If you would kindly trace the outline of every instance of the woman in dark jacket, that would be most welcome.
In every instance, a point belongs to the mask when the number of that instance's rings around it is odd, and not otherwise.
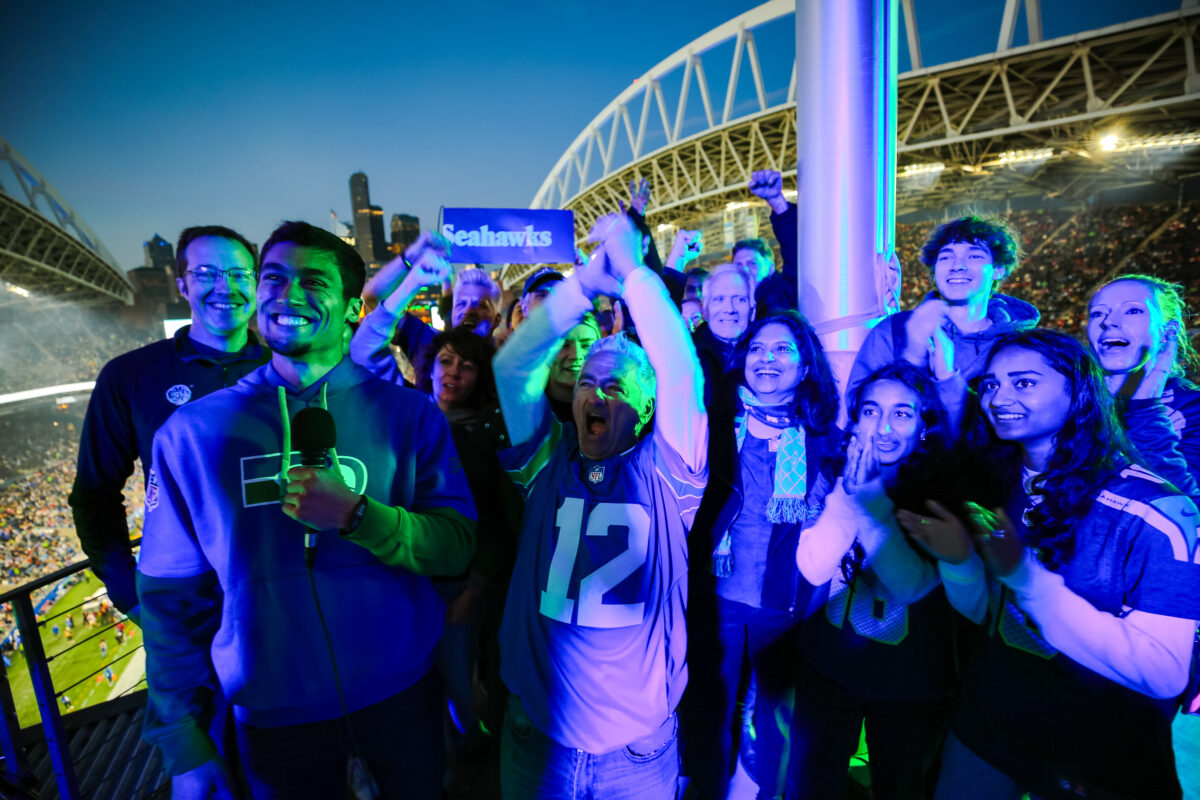
[[[827,359],[811,326],[798,314],[791,311],[754,322],[738,343],[732,366],[710,414],[710,481],[692,532],[689,602],[689,725],[685,745],[688,772],[700,797],[724,798],[734,765],[733,726],[744,666],[747,661],[757,690],[753,714],[754,758],[750,770],[760,788],[760,798],[782,795],[795,668],[792,629],[806,611],[812,589],[798,574],[794,556],[802,524],[814,514],[809,495],[825,459],[837,453],[840,432],[837,427],[838,393]]]

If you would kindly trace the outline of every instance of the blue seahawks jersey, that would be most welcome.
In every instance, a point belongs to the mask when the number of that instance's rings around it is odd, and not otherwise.
[[[968,663],[952,726],[956,735],[973,751],[1038,794],[1055,795],[1066,784],[1098,797],[1179,797],[1169,731],[1176,701],[1154,699],[1117,683],[1058,653],[1040,633],[1036,621],[1022,610],[1009,589],[995,591],[989,635]],[[1098,609],[1120,617],[1132,610],[1196,619],[1200,571],[1194,561],[1197,511],[1188,499],[1174,492],[1158,477],[1139,466],[1130,466],[1105,486],[1075,530],[1076,548],[1072,561],[1060,570],[1067,587]]]
[[[691,474],[681,457],[654,433],[627,452],[598,462],[587,459],[578,450],[576,428],[546,414],[532,439],[500,454],[513,480],[526,489],[527,501],[517,559],[500,633],[503,678],[539,729],[561,744],[598,755],[652,733],[671,715],[685,687],[687,564],[686,536],[703,492],[706,474]]]

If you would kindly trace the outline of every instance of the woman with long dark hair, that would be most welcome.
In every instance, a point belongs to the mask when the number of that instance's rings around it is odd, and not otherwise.
[[[734,766],[733,727],[744,663],[748,661],[756,688],[753,717],[754,757],[751,769],[762,798],[781,795],[794,679],[794,626],[807,608],[809,588],[800,577],[793,557],[802,524],[811,517],[809,492],[816,484],[822,463],[837,452],[839,432],[835,424],[839,396],[827,359],[811,326],[794,311],[755,321],[740,339],[710,417],[710,480],[695,524],[690,545],[694,565],[689,593],[689,700],[694,723],[685,743],[689,773],[701,797],[723,798]],[[711,571],[702,556],[712,552]]]
[[[951,403],[960,406],[967,384],[956,373],[937,383],[913,365],[900,362],[877,369],[854,388],[849,398],[850,425],[843,458],[822,482],[823,512],[801,535],[795,558],[802,574],[827,600],[802,628],[790,767],[795,798],[836,798],[844,796],[848,763],[856,751],[865,720],[873,797],[923,799],[943,733],[955,680],[953,610],[947,602],[937,564],[910,545],[896,520],[896,508],[923,509],[927,497],[938,497],[944,507],[957,508],[950,456],[956,433],[937,389],[953,385]],[[961,567],[946,566],[948,591],[967,592],[957,602],[981,619],[986,609],[986,594],[975,578],[982,574],[982,563],[976,558]]]
[[[1044,329],[1000,337],[981,376],[978,423],[969,436],[975,451],[993,465],[1003,494],[1002,506],[993,512],[970,506],[971,535],[963,523],[949,514],[899,515],[907,530],[940,558],[970,549],[972,538],[996,582],[986,636],[968,660],[945,747],[937,798],[1019,798],[1025,790],[1040,797],[1179,798],[1171,746],[1171,719],[1187,680],[1200,586],[1192,560],[1197,509],[1159,477],[1133,462],[1100,368],[1082,345],[1065,335]]]

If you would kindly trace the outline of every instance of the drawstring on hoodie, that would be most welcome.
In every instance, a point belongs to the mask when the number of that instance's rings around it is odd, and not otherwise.
[[[277,394],[282,431],[281,452],[281,469],[279,475],[279,483],[281,488],[286,488],[287,482],[287,477],[291,464],[291,437],[290,418],[286,390],[283,385],[278,385]],[[327,395],[328,382],[323,382],[320,387],[318,406],[328,412]],[[333,465],[339,465],[336,447],[330,447],[330,460]]]
[[[371,774],[361,753],[347,706],[329,631],[320,603],[311,562],[306,569],[316,610],[330,657],[332,670],[345,730],[350,740],[350,750],[347,767],[347,781],[354,797],[363,800],[376,800],[380,795],[378,784]],[[280,487],[285,491],[287,483],[287,475],[291,465],[291,432],[286,389],[281,385],[276,388],[282,429]],[[327,397],[328,382],[322,382],[317,405],[328,412]],[[331,464],[339,465],[336,448],[330,447]]]

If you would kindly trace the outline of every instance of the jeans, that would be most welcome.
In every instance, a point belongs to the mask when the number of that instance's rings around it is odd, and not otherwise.
[[[354,735],[369,770],[377,781],[383,798],[410,800],[438,800],[441,796],[445,759],[442,743],[440,707],[441,689],[436,674],[430,673],[412,686],[394,696],[350,714]],[[351,747],[343,718],[289,726],[261,728],[237,724],[237,735],[240,763],[254,800],[340,798],[346,795],[348,755]]]
[[[1014,780],[981,758],[963,744],[953,733],[948,732],[944,746],[941,771],[934,800],[961,800],[966,797],[972,800],[1021,800],[1024,793],[1023,788]],[[1031,795],[1031,800],[1039,799]]]
[[[792,754],[789,767],[794,789],[789,785],[788,800],[832,800],[845,796],[848,764],[858,747],[865,718],[872,794],[878,800],[923,800],[932,788],[934,777],[931,773],[949,711],[948,700],[916,702],[878,700],[843,687],[805,664],[801,670],[795,698]]]
[[[670,800],[675,797],[679,770],[677,739],[677,721],[674,714],[657,732],[608,753],[596,755],[559,744],[536,728],[529,719],[515,695],[510,695],[504,723],[501,747],[501,777],[502,795],[505,800]]]
[[[744,666],[748,661],[755,689],[753,709],[753,764],[746,764],[763,798],[781,796],[789,746],[795,674],[794,618],[785,612],[753,607],[716,596],[717,631],[719,638],[719,673],[711,683],[695,673],[698,680],[690,687],[687,741],[689,774],[693,789],[700,798],[717,800],[724,798],[736,761],[733,730],[746,728],[735,718]]]

